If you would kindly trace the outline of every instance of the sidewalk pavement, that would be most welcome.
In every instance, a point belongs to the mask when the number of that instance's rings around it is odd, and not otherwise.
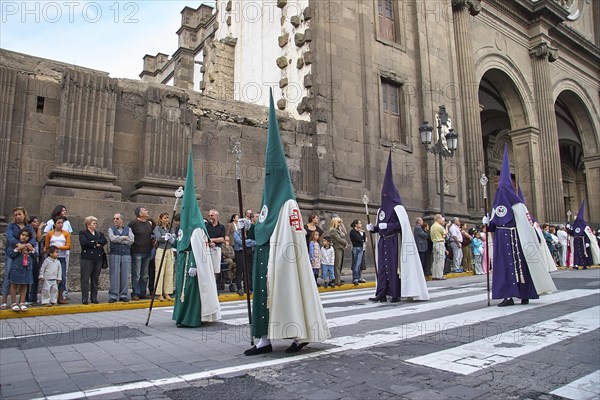
[[[81,301],[81,292],[69,292],[70,303],[65,305],[56,305],[51,307],[35,306],[30,307],[26,312],[15,312],[9,309],[0,311],[0,320],[6,319],[69,314],[137,309],[144,309],[150,307],[151,300],[142,300],[136,301],[108,303],[108,291],[100,291],[98,295],[99,304],[93,304],[83,305]],[[375,288],[375,273],[363,273],[363,277],[367,282],[361,283],[357,286],[351,283],[352,279],[352,275],[348,272],[341,277],[346,283],[334,288],[328,288],[318,287],[320,293],[326,292],[341,291],[356,289]],[[225,302],[245,300],[246,296],[241,296],[236,293],[230,293],[226,284],[224,289],[219,291],[219,302]],[[155,299],[152,305],[154,308],[174,306],[174,301],[159,301]],[[443,275],[448,279],[470,276],[474,273],[464,272],[462,273],[450,273]],[[565,266],[558,269],[567,269]],[[600,266],[594,266],[593,268],[600,268]],[[431,276],[426,279],[431,281]]]

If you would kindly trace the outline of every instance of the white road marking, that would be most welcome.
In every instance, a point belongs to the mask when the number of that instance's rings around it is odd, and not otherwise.
[[[558,388],[549,393],[555,395],[574,400],[596,400],[600,398],[600,369],[594,372],[568,384]]]
[[[323,343],[329,344],[337,347],[275,359],[210,370],[163,379],[137,382],[63,394],[46,397],[52,400],[64,400],[103,395],[150,387],[158,387],[174,383],[199,380],[233,373],[286,364],[343,352],[373,347],[405,340],[433,332],[437,329],[451,329],[459,327],[466,327],[478,323],[549,305],[553,305],[561,301],[571,301],[578,298],[600,293],[600,290],[592,290],[576,289],[544,296],[534,303],[530,303],[527,307],[486,307],[482,309],[409,324],[404,324],[389,328],[367,332],[357,335],[329,339]],[[456,321],[462,321],[461,326]]]
[[[506,332],[499,341],[487,338],[445,350],[406,360],[407,362],[465,375],[480,371],[542,349],[546,347],[600,328],[600,306],[590,308],[564,315],[532,325]]]

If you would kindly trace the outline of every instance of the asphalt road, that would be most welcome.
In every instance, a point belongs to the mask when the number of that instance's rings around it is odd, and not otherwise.
[[[251,357],[244,356],[243,351],[250,347],[245,303],[240,301],[223,303],[223,320],[194,329],[176,328],[171,318],[172,307],[156,308],[149,326],[144,326],[148,310],[140,309],[22,318],[0,320],[0,399],[68,399],[89,397],[95,399],[131,398],[136,399],[376,399],[580,399],[600,397],[600,268],[583,271],[558,271],[552,274],[559,291],[524,305],[499,308],[495,299],[488,308],[484,277],[466,277],[443,281],[427,282],[432,299],[426,302],[370,303],[374,288],[320,293],[333,337],[325,343],[312,343],[294,356],[284,352],[290,341],[274,341],[272,353]]]

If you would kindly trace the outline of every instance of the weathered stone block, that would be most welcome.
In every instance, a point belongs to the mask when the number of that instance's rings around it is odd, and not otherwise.
[[[284,48],[282,47],[286,46],[289,40],[289,32],[288,34],[287,32],[282,35],[278,37],[278,41],[279,47]]]
[[[313,15],[312,9],[309,7],[308,7],[303,10],[303,17],[305,21],[307,21],[311,19]]]
[[[226,24],[229,26],[231,26],[232,21],[231,20],[231,16],[228,16],[226,20]]]
[[[311,88],[313,84],[312,74],[306,74],[304,78],[304,87],[307,88]]]
[[[298,47],[300,47],[304,45],[305,41],[304,34],[302,33],[296,33],[294,36],[295,45]]]
[[[288,78],[284,78],[280,79],[279,83],[279,87],[283,89],[285,87],[288,85]]]
[[[277,7],[282,9],[283,8],[287,5],[287,0],[277,0]]]
[[[228,12],[230,12],[232,9],[232,1],[230,0],[226,3],[226,8],[224,9]]]
[[[290,22],[294,27],[298,27],[300,25],[301,21],[299,16],[293,16],[290,18]]]
[[[285,56],[281,56],[277,58],[276,63],[279,68],[282,69],[286,68],[288,65],[288,60]]]
[[[309,28],[307,28],[304,32],[304,38],[305,42],[311,42],[312,40],[312,30]]]
[[[303,68],[305,63],[304,62],[303,58],[302,57],[298,59],[296,65],[297,69],[299,69]]]
[[[313,109],[313,100],[307,97],[303,97],[297,108],[298,114],[302,114],[306,112],[310,113]]]
[[[314,61],[314,54],[312,51],[308,51],[303,54],[303,57],[305,65],[309,65],[313,63]]]
[[[277,101],[277,105],[278,109],[283,110],[285,110],[287,104],[285,99],[280,99]]]

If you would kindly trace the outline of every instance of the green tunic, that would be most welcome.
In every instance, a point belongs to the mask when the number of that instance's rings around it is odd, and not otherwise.
[[[189,268],[196,268],[193,253],[191,249],[179,252],[177,256],[176,283],[176,292],[174,308],[172,319],[176,322],[177,326],[192,327],[197,327],[201,326],[201,303],[197,277],[190,277],[188,274]],[[183,301],[181,300],[182,294],[182,290],[184,295]]]

